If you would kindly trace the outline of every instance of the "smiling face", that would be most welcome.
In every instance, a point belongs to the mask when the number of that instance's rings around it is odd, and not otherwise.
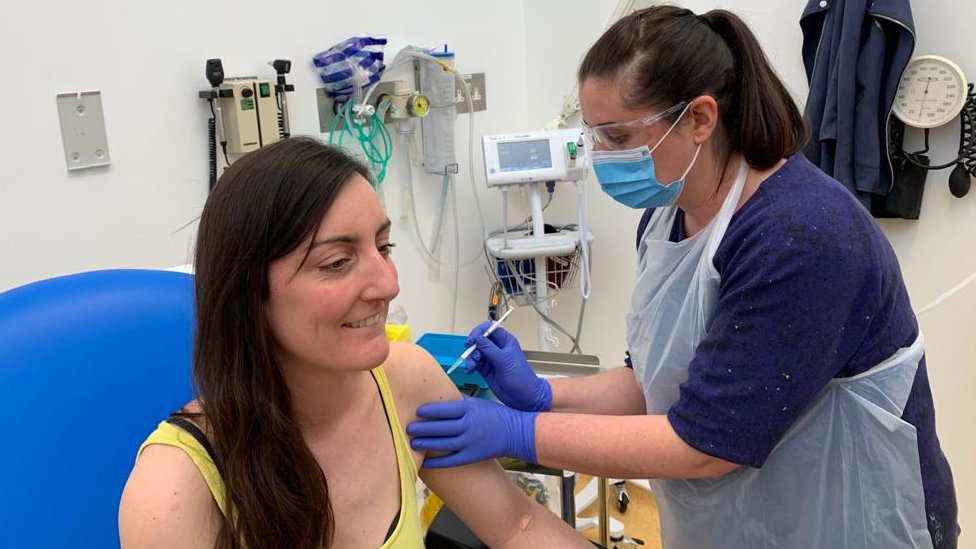
[[[285,370],[295,368],[312,368],[335,372],[348,372],[366,370],[382,364],[389,352],[385,324],[389,303],[399,292],[396,270],[390,256],[390,222],[370,184],[360,174],[354,174],[344,185],[315,233],[286,255],[270,263],[268,272],[270,292],[267,307],[268,325],[276,343],[280,366]]]

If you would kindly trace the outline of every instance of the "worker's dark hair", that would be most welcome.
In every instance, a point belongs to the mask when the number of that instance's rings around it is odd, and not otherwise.
[[[719,113],[715,150],[722,162],[723,180],[732,155],[741,154],[752,167],[762,170],[799,151],[807,140],[807,130],[802,116],[785,86],[772,69],[755,36],[738,16],[725,10],[714,10],[699,16],[689,10],[673,6],[660,5],[637,11],[619,20],[606,31],[589,50],[578,69],[579,83],[593,78],[619,84],[623,106],[635,110],[650,108],[664,109],[706,94],[717,101]]]

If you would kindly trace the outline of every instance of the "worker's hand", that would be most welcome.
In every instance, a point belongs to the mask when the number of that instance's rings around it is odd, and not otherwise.
[[[512,457],[534,463],[536,458],[535,445],[535,420],[538,413],[518,411],[483,399],[464,396],[462,400],[432,403],[420,406],[417,411],[418,416],[423,419],[408,425],[406,431],[411,438],[411,446],[415,451],[434,452],[445,452],[446,455],[426,458],[423,463],[424,468],[438,468],[453,467],[499,457]]]
[[[550,411],[552,402],[552,390],[548,381],[536,375],[527,362],[517,339],[503,328],[499,327],[487,337],[483,335],[492,322],[486,321],[474,328],[467,339],[466,346],[475,345],[476,349],[467,359],[466,372],[477,371],[487,382],[490,388],[499,400],[510,407],[529,412]]]

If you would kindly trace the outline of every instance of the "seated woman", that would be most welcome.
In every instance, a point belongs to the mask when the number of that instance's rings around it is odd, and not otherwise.
[[[311,139],[292,137],[244,156],[227,170],[208,199],[201,218],[196,247],[196,333],[193,356],[194,377],[199,397],[157,428],[143,444],[121,499],[119,524],[122,548],[423,548],[415,491],[418,474],[484,542],[493,547],[592,547],[558,518],[523,495],[493,460],[451,469],[423,469],[424,452],[411,451],[402,426],[415,420],[418,403],[461,398],[432,356],[412,344],[388,344],[384,328],[388,305],[400,290],[391,255],[390,223],[368,181],[368,169],[342,152]]]

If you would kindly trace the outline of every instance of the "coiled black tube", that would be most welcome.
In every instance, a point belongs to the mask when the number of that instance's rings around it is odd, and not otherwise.
[[[213,100],[209,100],[212,116],[208,121],[208,155],[209,177],[209,189],[212,191],[217,181],[217,147],[216,124],[216,116],[213,104]]]
[[[966,169],[972,177],[976,177],[976,91],[974,91],[974,84],[968,84],[967,100],[961,113],[959,154],[959,161],[965,165]]]
[[[216,136],[216,122],[214,118],[210,118],[208,121],[208,144],[209,156],[208,160],[209,166],[209,189],[212,190],[216,184],[217,178],[217,157],[216,153],[217,149]]]

